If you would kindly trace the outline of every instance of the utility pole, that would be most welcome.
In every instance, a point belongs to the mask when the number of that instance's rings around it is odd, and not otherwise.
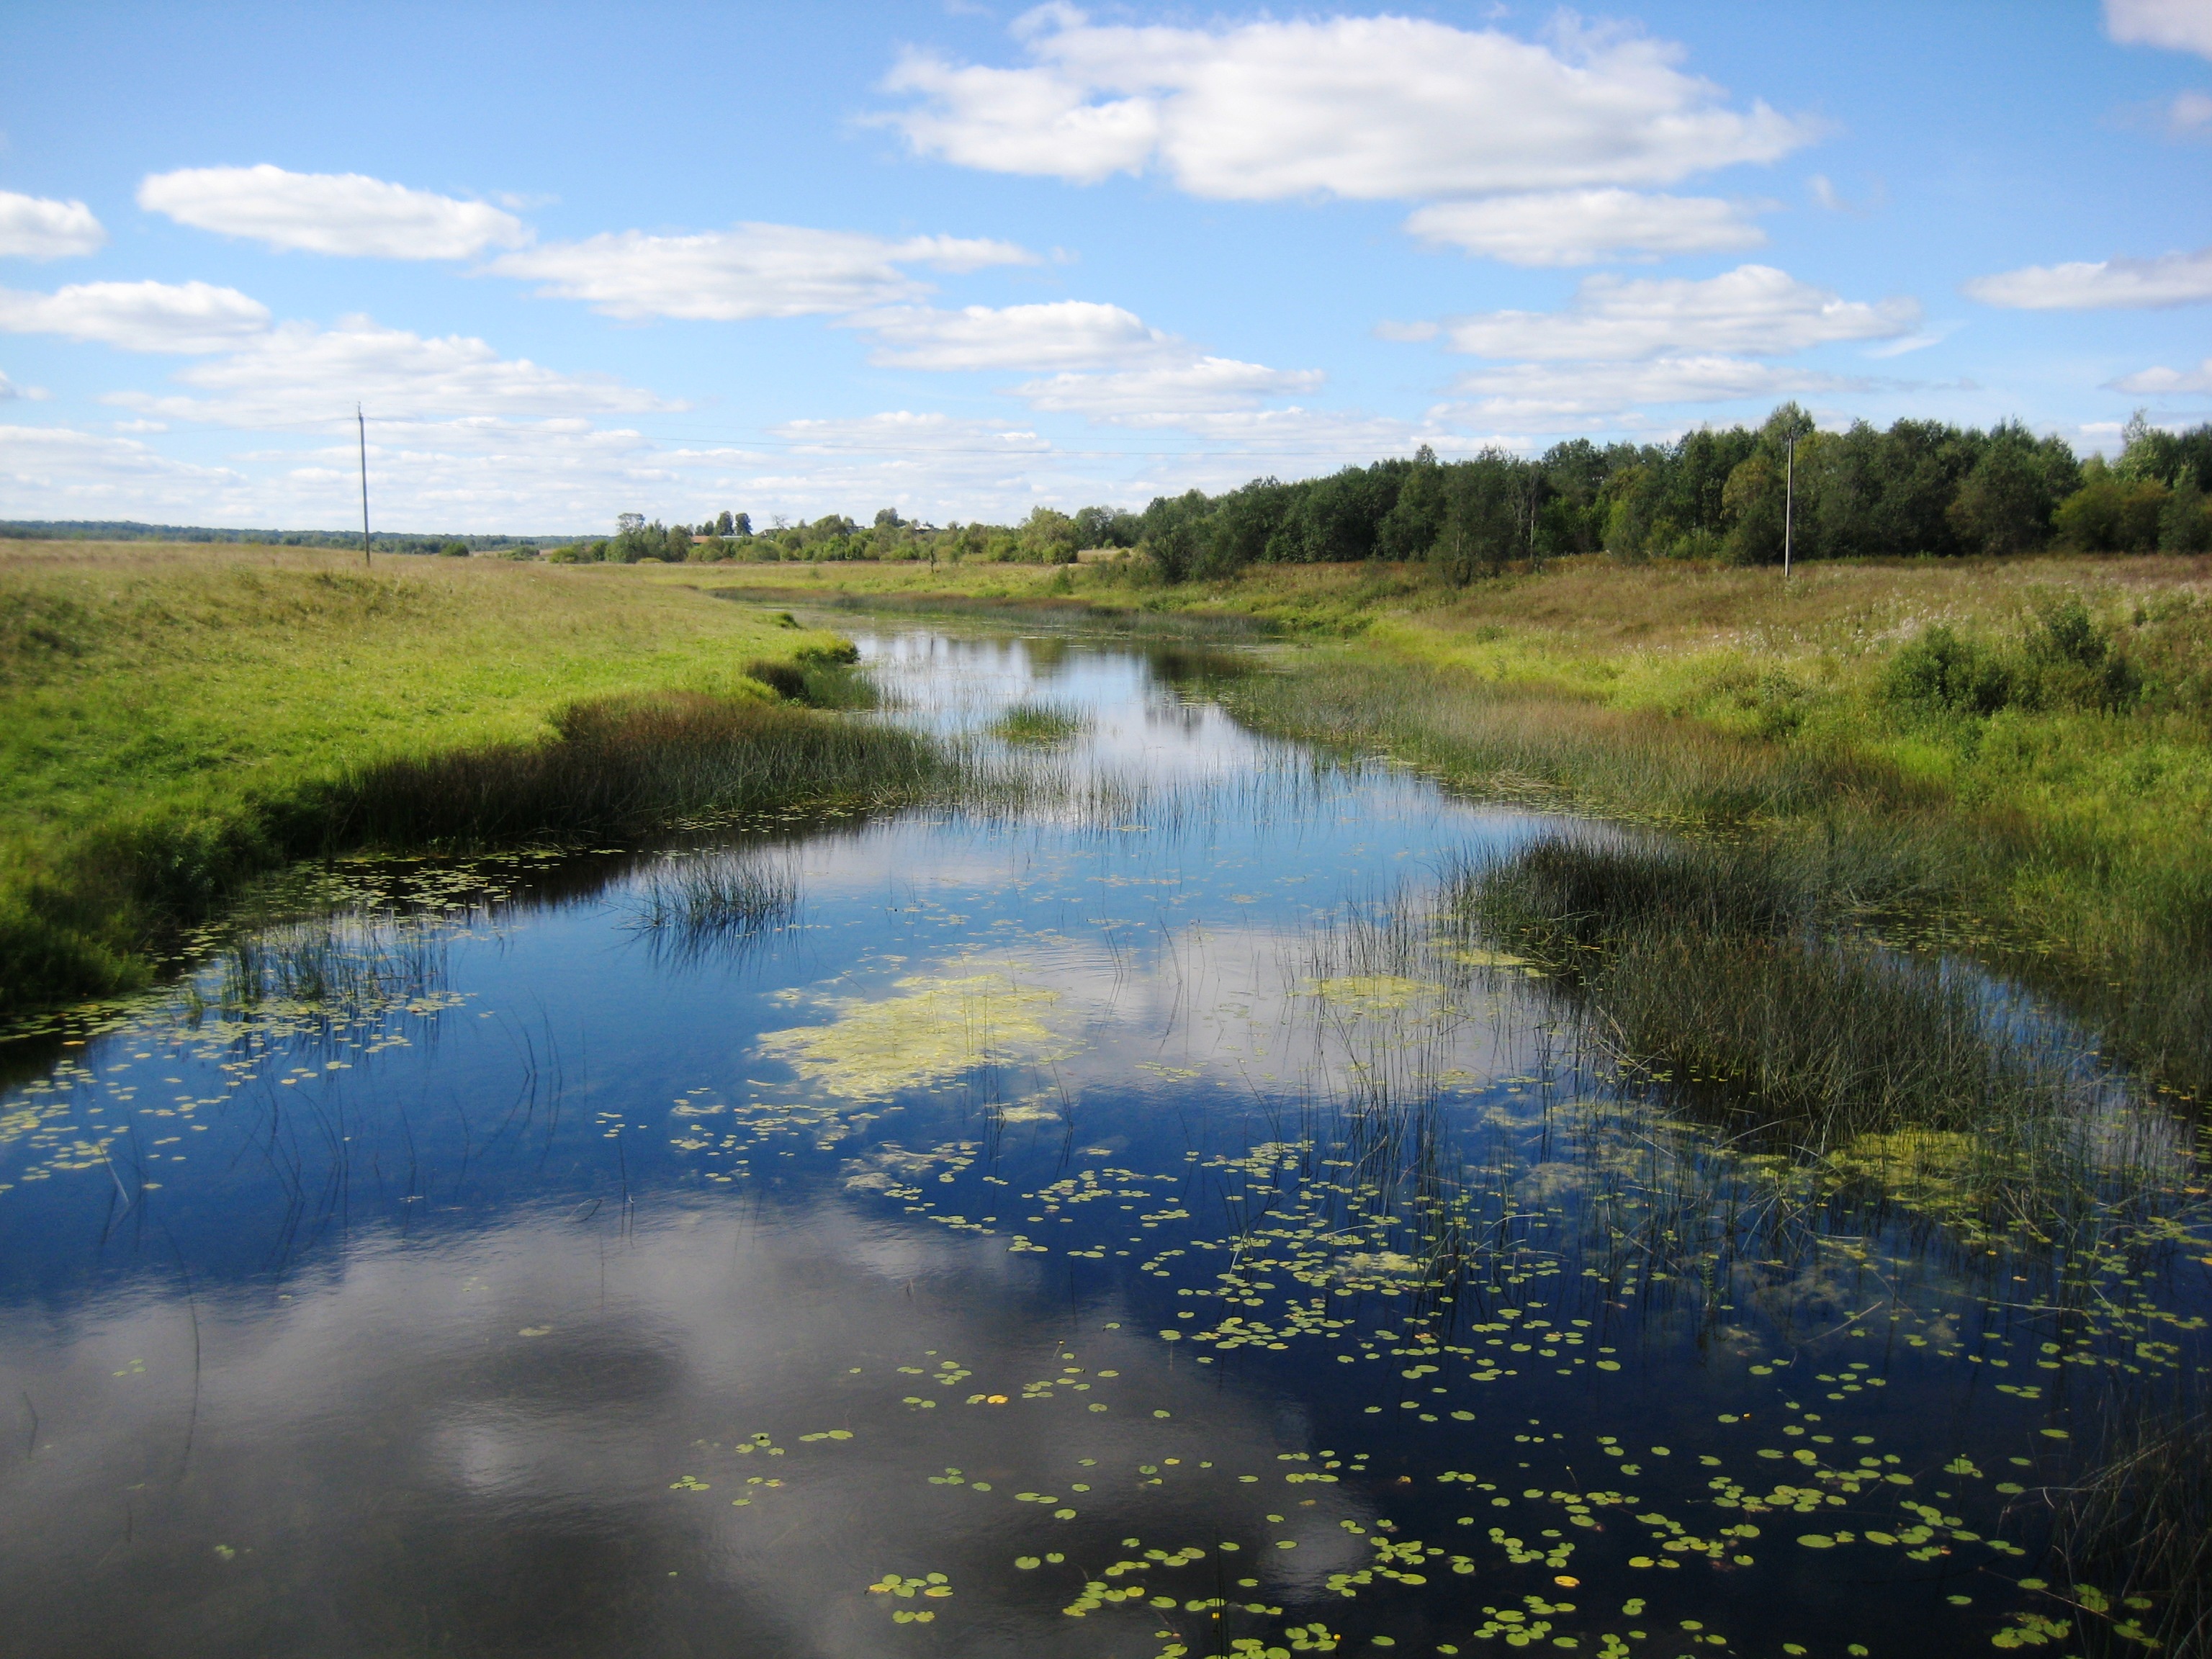
[[[356,407],[362,488],[364,566],[372,566],[368,509],[368,500],[366,466],[365,419],[359,404]]]
[[[1783,582],[1790,579],[1790,534],[1796,517],[1796,420],[1792,420],[1783,443]]]

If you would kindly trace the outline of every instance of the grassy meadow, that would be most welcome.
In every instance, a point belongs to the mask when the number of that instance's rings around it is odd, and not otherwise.
[[[1820,562],[1795,571],[1584,556],[1457,586],[1424,568],[1382,564],[1259,566],[1220,581],[1164,586],[1137,563],[1069,567],[865,563],[719,568],[704,580],[767,600],[902,609],[1011,607],[1036,614],[1250,623],[1304,645],[1224,694],[1254,723],[1355,755],[1386,754],[1470,792],[1729,839],[1749,836],[1826,849],[1850,871],[1848,901],[1903,939],[1927,932],[2027,975],[2100,1024],[2123,1056],[2193,1097],[2212,1089],[2212,558],[2052,555],[2025,558]]]
[[[0,986],[18,1003],[118,991],[144,981],[174,936],[246,881],[290,857],[342,847],[622,834],[671,814],[867,797],[917,779],[930,763],[912,741],[787,702],[765,680],[804,689],[842,642],[760,611],[616,569],[387,556],[365,569],[358,556],[324,550],[193,544],[4,542],[0,560]]]

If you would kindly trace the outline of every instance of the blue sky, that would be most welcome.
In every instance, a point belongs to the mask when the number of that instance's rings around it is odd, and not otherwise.
[[[0,516],[325,527],[358,520],[352,410],[368,411],[375,515],[389,529],[603,532],[622,510],[693,522],[724,507],[797,518],[892,507],[939,522],[1316,472],[1414,448],[1540,450],[1563,435],[1662,437],[1801,400],[1823,422],[2012,418],[2107,449],[2132,408],[2179,426],[2212,415],[2212,0],[1925,4],[1643,4],[1613,13],[1446,3],[1385,11],[827,3],[806,7],[30,6],[14,3],[0,77]]]

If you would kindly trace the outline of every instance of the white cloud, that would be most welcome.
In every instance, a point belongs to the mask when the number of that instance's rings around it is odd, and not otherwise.
[[[2105,0],[2104,15],[2106,30],[2115,42],[2134,44],[2195,52],[2212,58],[2212,6],[2204,0]]]
[[[227,350],[265,331],[270,320],[269,308],[237,290],[196,281],[179,285],[143,281],[133,283],[106,282],[65,286],[51,295],[0,289],[0,331],[53,334],[141,351],[198,354]]]
[[[2212,133],[2212,95],[2200,90],[2190,89],[2176,94],[2164,112],[2164,125],[2169,137],[2179,138],[2202,137]]]
[[[450,198],[357,174],[301,174],[264,163],[254,167],[185,169],[146,177],[137,193],[139,205],[196,228],[261,241],[276,249],[327,254],[418,259],[455,259],[471,257],[492,246],[514,246],[527,240],[528,232],[517,218],[487,204]]]
[[[2154,395],[2212,393],[2212,358],[2207,358],[2194,369],[2176,369],[2158,366],[2126,375],[2111,383],[2112,388],[2121,392]]]
[[[629,230],[508,253],[491,263],[492,272],[544,283],[543,295],[586,301],[605,314],[631,320],[655,318],[726,320],[844,313],[912,300],[925,289],[900,266],[918,264],[959,272],[994,264],[1036,263],[1036,255],[1011,243],[929,235],[891,241],[861,234],[763,223],[740,223],[729,231],[664,236]]]
[[[772,428],[780,443],[809,453],[978,453],[988,455],[1032,455],[1050,452],[1053,445],[1034,431],[1000,422],[955,417],[940,413],[897,410],[860,417],[792,420]]]
[[[916,94],[917,104],[888,117],[918,152],[981,169],[1089,182],[1158,167],[1188,192],[1215,198],[1262,199],[1321,194],[1369,199],[1672,182],[1716,167],[1771,161],[1809,141],[1814,128],[1758,103],[1736,111],[1714,84],[1680,70],[1680,48],[1620,29],[1561,26],[1549,46],[1423,20],[1388,16],[1255,21],[1213,28],[1095,26],[1073,7],[1053,4],[1030,14],[1016,27],[1032,64],[1012,70],[957,64],[931,52],[908,52],[885,81],[886,90]]]
[[[1406,222],[1406,230],[1418,237],[1524,266],[1577,265],[1624,257],[1650,258],[1669,254],[1738,251],[1764,244],[1765,232],[1747,218],[1747,205],[1712,198],[1689,198],[1605,188],[1522,194],[1435,204],[1417,210]]]
[[[652,393],[605,376],[565,374],[523,359],[505,359],[482,339],[459,336],[428,338],[353,316],[330,328],[288,321],[228,356],[180,371],[175,379],[193,395],[115,394],[109,401],[155,416],[251,428],[313,426],[350,418],[355,404],[362,404],[374,420],[585,416],[672,407]]]
[[[935,370],[1085,368],[1189,351],[1175,337],[1146,325],[1139,317],[1118,306],[1088,301],[1064,301],[995,308],[976,306],[952,312],[912,306],[862,313],[849,320],[874,332],[882,343],[871,354],[871,362],[884,366]]]
[[[2124,258],[2030,267],[1968,281],[1963,289],[1970,297],[1992,306],[2029,309],[2135,308],[2169,307],[2212,300],[2212,246],[2187,252],[2175,252],[2148,260]]]
[[[143,443],[63,428],[0,423],[0,500],[10,515],[53,519],[115,516],[106,508],[128,509],[158,502],[165,506],[213,504],[245,479],[233,469],[198,466],[168,459]]]
[[[1541,424],[1613,416],[1637,406],[1780,397],[1863,390],[1868,382],[1726,356],[1661,358],[1642,362],[1601,362],[1565,365],[1521,363],[1477,372],[1461,380],[1457,390],[1480,398],[1476,408],[1492,421]]]
[[[1066,373],[1015,386],[1014,392],[1039,410],[1078,414],[1115,424],[1142,427],[1189,424],[1190,417],[1249,410],[1265,398],[1293,395],[1315,390],[1324,378],[1319,371],[1285,371],[1218,356],[1200,356],[1188,362],[1091,374]]]
[[[1455,319],[1447,331],[1455,349],[1490,357],[1617,362],[1681,353],[1777,354],[1835,342],[1891,338],[1911,333],[1921,316],[1918,304],[1905,298],[1873,304],[1847,301],[1768,266],[1747,264],[1711,279],[1623,279],[1606,275],[1587,278],[1569,308],[1558,313],[1498,312]]]
[[[0,191],[0,256],[44,259],[94,252],[106,242],[106,232],[89,209],[82,201],[61,201]]]

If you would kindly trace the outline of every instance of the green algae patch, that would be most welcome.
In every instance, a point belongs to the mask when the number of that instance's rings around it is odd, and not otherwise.
[[[914,975],[896,981],[897,994],[880,1000],[853,1000],[838,1002],[836,1017],[829,1024],[766,1033],[761,1040],[762,1052],[788,1063],[805,1081],[846,1099],[865,1102],[948,1082],[984,1065],[1047,1064],[1072,1055],[1077,1046],[1044,1024],[1040,1015],[1060,1001],[1059,992],[1022,987],[1000,972],[961,975]]]

